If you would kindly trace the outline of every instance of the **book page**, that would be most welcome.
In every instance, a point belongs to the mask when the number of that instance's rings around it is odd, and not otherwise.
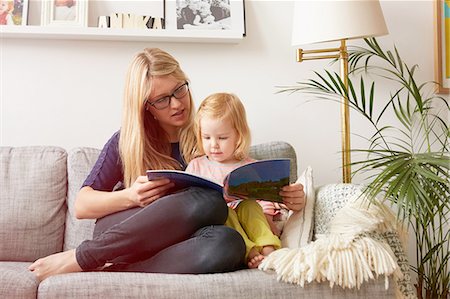
[[[282,202],[282,197],[278,194],[283,186],[289,185],[290,173],[290,159],[274,159],[272,160],[264,160],[258,161],[245,165],[234,170],[229,174],[225,180],[224,185],[225,195],[231,197],[239,199],[256,199],[273,201],[278,202]]]

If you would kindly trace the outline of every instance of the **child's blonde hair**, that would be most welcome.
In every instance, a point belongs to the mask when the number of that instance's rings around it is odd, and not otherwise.
[[[8,13],[12,13],[14,10],[14,0],[5,0],[7,1],[3,1],[1,2],[6,2],[7,4],[7,11]]]
[[[223,120],[229,120],[236,131],[238,136],[238,140],[235,148],[234,157],[238,160],[248,158],[251,141],[251,133],[247,122],[245,109],[240,99],[236,95],[229,93],[216,93],[207,97],[200,105],[195,117],[195,133],[197,140],[197,147],[198,155],[204,155],[203,145],[202,143],[200,122],[202,118],[206,116],[214,119]]]

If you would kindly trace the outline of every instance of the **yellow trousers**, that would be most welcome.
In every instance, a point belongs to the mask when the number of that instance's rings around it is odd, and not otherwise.
[[[234,209],[228,208],[228,217],[225,223],[226,226],[233,228],[241,234],[245,242],[246,248],[246,260],[251,249],[254,247],[260,252],[262,247],[267,246],[274,246],[275,249],[279,249],[281,245],[280,239],[272,232],[261,207],[255,200],[244,200]]]

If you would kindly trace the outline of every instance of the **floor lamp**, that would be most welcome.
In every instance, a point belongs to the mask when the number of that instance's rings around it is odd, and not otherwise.
[[[333,48],[309,50],[297,49],[297,61],[300,62],[307,60],[326,59],[339,59],[340,63],[340,77],[348,91],[348,55],[346,41],[350,39],[356,39],[384,35],[388,33],[379,1],[377,0],[366,0],[350,1],[336,0],[332,1],[328,0],[295,0],[292,39],[292,45],[296,46],[317,43],[335,41],[340,41],[340,48]],[[342,163],[343,183],[351,183],[350,133],[349,114],[348,98],[343,97],[341,102],[342,158]]]

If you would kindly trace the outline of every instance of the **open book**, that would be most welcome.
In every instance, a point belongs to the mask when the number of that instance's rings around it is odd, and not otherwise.
[[[237,168],[228,174],[223,183],[219,184],[207,178],[187,173],[183,171],[175,170],[147,170],[147,176],[149,180],[154,180],[164,178],[170,179],[175,185],[172,191],[176,191],[193,186],[209,188],[222,192],[226,197],[238,199],[259,199],[277,202],[283,202],[279,193],[282,187],[289,184],[290,172],[290,159],[272,159],[253,162]]]

